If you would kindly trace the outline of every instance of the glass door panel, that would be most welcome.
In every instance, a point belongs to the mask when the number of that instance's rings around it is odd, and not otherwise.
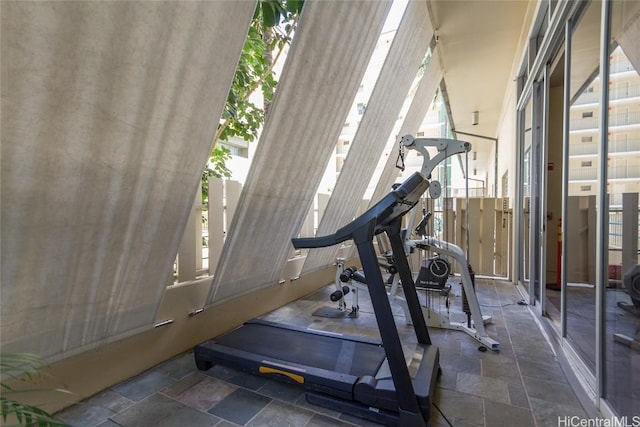
[[[530,276],[530,240],[531,194],[531,156],[532,134],[532,102],[530,98],[523,112],[520,113],[523,115],[523,147],[522,154],[523,152],[521,171],[522,171],[521,182],[522,205],[523,217],[521,224],[521,234],[522,238],[520,244],[521,249],[519,254],[520,264],[521,264],[519,269],[521,276],[519,280],[528,292],[528,287]]]
[[[571,71],[569,79],[570,107],[569,113],[570,117],[568,149],[569,157],[567,168],[568,181],[567,190],[567,210],[562,222],[568,250],[565,255],[566,263],[566,323],[567,337],[590,370],[595,373],[596,331],[595,309],[596,297],[595,281],[596,249],[596,214],[598,148],[600,139],[599,124],[600,108],[598,107],[600,85],[599,70],[599,47],[601,2],[591,2],[575,25],[571,38]]]
[[[609,57],[609,88],[607,169],[608,221],[608,278],[605,293],[605,396],[619,416],[631,417],[638,414],[640,406],[640,288],[640,268],[638,264],[638,221],[640,182],[640,74],[640,57],[636,46],[640,31],[638,10],[640,2],[612,1],[611,6],[611,38]]]
[[[541,276],[543,265],[542,255],[545,253],[543,248],[544,234],[542,213],[544,209],[543,190],[543,181],[546,163],[544,152],[544,146],[546,138],[545,112],[546,81],[544,77],[538,82],[534,83],[533,90],[532,142],[530,152],[530,198],[529,203],[530,207],[529,224],[529,289],[530,303],[540,306],[542,294],[541,283]]]

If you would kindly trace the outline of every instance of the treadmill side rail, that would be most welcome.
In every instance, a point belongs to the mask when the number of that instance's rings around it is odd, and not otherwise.
[[[412,381],[416,397],[422,413],[427,420],[430,413],[431,398],[430,393],[434,388],[440,372],[439,363],[439,351],[434,345],[423,346],[424,351],[422,359],[415,376]],[[399,405],[396,391],[391,378],[379,379],[367,376],[362,378],[355,384],[354,393],[355,400],[364,404],[375,407],[396,411]]]
[[[206,342],[197,347],[194,353],[197,367],[204,361],[213,361],[217,364],[237,369],[244,372],[269,378],[284,382],[302,385],[308,390],[331,394],[343,399],[353,400],[353,387],[358,378],[357,376],[306,366],[295,364],[285,360],[266,358],[261,355],[247,352],[219,345],[213,342]]]

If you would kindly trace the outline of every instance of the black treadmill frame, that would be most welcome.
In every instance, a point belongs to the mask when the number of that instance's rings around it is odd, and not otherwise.
[[[417,340],[429,354],[428,360],[422,361],[430,364],[429,375],[425,375],[425,379],[417,378],[422,393],[426,392],[428,397],[427,402],[418,400],[414,386],[406,361],[388,297],[384,281],[379,267],[373,239],[379,233],[386,233],[391,244],[393,253],[405,253],[401,233],[402,217],[413,208],[429,185],[425,177],[417,171],[367,211],[352,222],[331,235],[309,238],[295,238],[291,240],[295,249],[325,247],[335,245],[348,240],[354,240],[365,275],[381,338],[391,374],[394,390],[389,390],[388,381],[379,381],[387,396],[395,396],[397,403],[397,420],[400,425],[422,426],[428,425],[430,410],[430,399],[439,370],[438,349],[432,344],[421,308],[410,268],[406,256],[395,260],[403,287]],[[383,420],[395,418],[394,412],[383,411]],[[336,400],[323,394],[319,400],[327,400],[338,405]],[[367,384],[356,384],[354,394],[360,388],[367,390]],[[357,402],[346,402],[341,407],[359,406]],[[373,385],[368,388],[378,387],[376,379],[367,378]],[[229,358],[239,356],[253,358],[246,354],[229,355]],[[196,363],[198,363],[198,347],[196,347]],[[349,399],[353,397],[336,396],[343,399]],[[299,369],[310,369],[306,366]]]

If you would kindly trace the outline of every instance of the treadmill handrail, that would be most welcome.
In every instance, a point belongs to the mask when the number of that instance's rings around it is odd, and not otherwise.
[[[344,233],[341,235],[338,233],[344,229],[340,229],[336,233],[329,235],[324,236],[312,237],[293,238],[292,241],[293,246],[297,249],[308,248],[316,248],[332,246],[343,242],[350,239],[352,237],[351,233]]]
[[[389,193],[371,208],[353,221],[339,229],[334,234],[315,237],[292,238],[292,243],[295,249],[310,248],[316,248],[332,246],[354,238],[354,234],[365,225],[369,224],[373,221],[380,226],[386,225],[394,219],[404,214],[413,208],[418,201],[420,197],[428,187],[428,182],[424,176],[419,172],[415,172],[399,186]],[[377,227],[373,234],[377,234],[383,230]]]

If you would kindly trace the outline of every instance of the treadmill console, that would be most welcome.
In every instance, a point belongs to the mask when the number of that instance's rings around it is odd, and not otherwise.
[[[419,172],[415,172],[400,185],[395,188],[372,207],[352,222],[341,228],[331,235],[306,238],[293,238],[292,242],[295,249],[325,247],[335,245],[354,238],[357,231],[361,230],[364,225],[375,223],[374,235],[384,231],[384,227],[397,218],[406,214],[416,205],[422,195],[429,188],[429,181]]]

